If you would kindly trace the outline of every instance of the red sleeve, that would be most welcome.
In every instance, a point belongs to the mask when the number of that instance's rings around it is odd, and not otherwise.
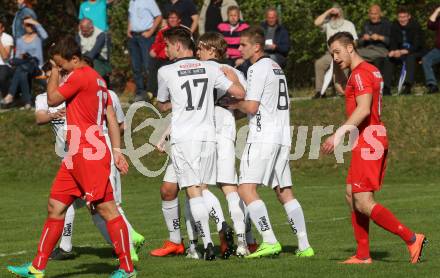
[[[83,86],[83,81],[84,81],[78,73],[74,71],[67,77],[65,81],[58,89],[58,90],[63,97],[67,100],[72,98],[72,97],[78,93]]]
[[[371,73],[363,71],[359,71],[354,74],[353,79],[354,77],[354,93],[355,97],[358,96],[365,94],[373,94],[373,76]]]

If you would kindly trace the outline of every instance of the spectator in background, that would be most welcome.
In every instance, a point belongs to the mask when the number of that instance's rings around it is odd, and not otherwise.
[[[93,23],[94,26],[105,32],[109,31],[108,30],[107,11],[107,5],[112,3],[114,0],[88,0],[81,3],[79,10],[79,20],[86,18],[90,19]]]
[[[148,73],[150,65],[150,58],[149,51],[154,41],[154,34],[160,25],[162,18],[161,12],[155,0],[150,0],[140,1],[130,0],[129,5],[129,14],[127,35],[129,39],[128,46],[136,88],[136,95],[134,101],[142,101],[147,97],[144,79],[146,78],[148,84]]]
[[[397,14],[397,20],[393,23],[391,28],[390,51],[384,63],[384,86],[383,95],[391,95],[391,85],[396,65],[405,63],[406,67],[406,77],[403,84],[402,94],[406,95],[411,93],[411,88],[414,82],[415,74],[416,61],[423,56],[423,47],[424,41],[423,32],[417,21],[413,20],[409,11],[406,7],[399,7]]]
[[[388,55],[388,51],[390,40],[391,27],[391,23],[387,19],[382,17],[382,12],[380,6],[375,4],[370,7],[368,15],[369,19],[364,25],[360,35],[358,53],[366,60],[370,62],[377,62],[378,59],[384,59]]]
[[[203,35],[206,32],[217,32],[217,27],[220,23],[228,21],[228,8],[232,6],[239,6],[235,0],[204,0],[203,5],[200,11],[199,23],[198,24],[199,35]]]
[[[31,17],[36,20],[38,18],[37,17],[36,13],[32,10],[32,6],[29,0],[17,0],[18,9],[13,20],[12,33],[14,38],[16,39],[20,38],[25,34],[25,30],[23,26],[23,22],[24,18],[29,17]]]
[[[105,80],[108,85],[109,81],[109,76],[111,72],[111,67],[109,59],[109,53],[107,33],[94,26],[92,21],[87,18],[83,18],[80,22],[79,27],[79,31],[76,38],[78,43],[81,47],[81,51],[84,57],[88,57],[92,61],[93,67]]]
[[[248,24],[240,20],[240,10],[238,6],[230,6],[227,11],[228,17],[228,21],[219,24],[217,28],[218,28],[218,32],[222,34],[224,38],[227,43],[227,51],[226,53],[230,62],[231,66],[238,67],[244,63],[241,53],[238,49],[240,45],[240,36],[241,32],[249,28]]]
[[[13,37],[6,33],[5,32],[5,21],[0,17],[0,97],[3,97],[7,92],[9,84],[10,79],[12,75],[12,70],[9,64],[9,58],[10,58],[14,43],[13,41]]]
[[[440,6],[438,6],[429,18],[428,23],[428,29],[435,31],[436,33],[435,47],[427,54],[422,58],[422,64],[424,72],[426,85],[429,93],[435,93],[439,92],[437,80],[434,73],[433,66],[440,63]]]
[[[286,66],[288,53],[290,49],[290,41],[288,32],[286,28],[279,23],[278,14],[277,10],[274,8],[270,8],[266,10],[265,17],[265,21],[261,25],[264,31],[265,37],[265,53],[272,59],[279,64],[282,68]]]
[[[180,14],[181,18],[181,24],[187,27],[194,33],[197,31],[198,25],[199,16],[197,12],[197,8],[192,0],[168,0],[163,7],[163,11],[166,19],[171,11],[176,11]]]
[[[150,67],[151,76],[150,81],[148,85],[148,91],[152,93],[154,97],[157,97],[157,73],[158,69],[168,61],[168,58],[165,50],[166,48],[166,44],[163,35],[165,31],[171,28],[180,26],[189,29],[188,27],[181,25],[181,21],[180,14],[176,11],[171,10],[168,14],[168,17],[166,21],[166,25],[156,34],[155,40],[151,48],[149,53],[152,58],[151,69]]]
[[[30,84],[30,78],[34,77],[40,74],[41,72],[40,68],[42,67],[44,62],[43,57],[43,41],[48,37],[47,33],[40,23],[31,17],[26,17],[23,22],[25,33],[23,36],[17,39],[15,57],[12,61],[12,64],[15,68],[7,96],[3,100],[3,105],[7,106],[12,103],[14,98],[20,89],[22,101],[26,109],[30,109],[32,98]]]
[[[329,9],[317,17],[314,22],[315,26],[322,28],[322,31],[326,33],[326,42],[333,35],[339,32],[348,32],[353,35],[354,40],[358,40],[357,32],[353,23],[345,19],[342,8],[338,4],[334,4],[332,8]],[[320,94],[323,86],[325,73],[330,67],[331,63],[334,63],[330,53],[327,51],[322,57],[315,61],[315,96],[312,98],[321,98],[326,96]],[[343,87],[347,79],[348,72],[343,72],[340,67],[333,64],[333,77],[335,88],[338,94],[344,95],[344,91]]]

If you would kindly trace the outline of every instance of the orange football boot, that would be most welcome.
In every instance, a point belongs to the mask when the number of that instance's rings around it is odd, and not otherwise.
[[[344,264],[370,264],[372,263],[372,259],[370,258],[364,259],[360,259],[355,256],[353,256],[342,262],[339,263]]]
[[[422,256],[422,252],[424,247],[427,243],[427,239],[426,239],[425,235],[421,234],[416,234],[416,238],[415,242],[409,245],[407,245],[409,253],[410,253],[410,263],[415,264],[419,262]]]
[[[150,253],[151,256],[162,257],[170,255],[183,255],[185,251],[185,247],[183,242],[179,244],[174,243],[168,240],[166,240],[165,242],[164,240],[164,245],[160,248],[152,250]]]

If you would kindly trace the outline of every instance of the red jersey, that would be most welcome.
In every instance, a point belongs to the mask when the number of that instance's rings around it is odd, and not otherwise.
[[[364,131],[370,126],[384,126],[380,118],[382,109],[382,101],[383,79],[379,70],[374,66],[366,62],[362,62],[353,70],[349,78],[345,91],[346,111],[347,117],[351,116],[357,106],[356,97],[365,94],[372,94],[372,102],[369,116],[358,126],[359,132],[359,137],[357,147],[354,149],[371,146],[368,142],[372,141],[364,138]],[[375,139],[382,143],[386,150],[388,147],[388,143],[387,136],[380,136],[375,132],[371,133]]]
[[[79,136],[79,145],[78,152],[82,152],[85,147],[95,150],[98,146],[86,138],[87,131],[105,144],[100,146],[106,146],[103,130],[103,125],[106,114],[106,109],[107,105],[111,105],[111,98],[109,97],[105,82],[99,74],[89,66],[85,66],[71,72],[66,79],[57,90],[66,98],[66,118],[68,127],[67,136],[67,140],[70,149]],[[81,134],[74,134],[79,132]]]
[[[150,50],[154,50],[157,56],[157,59],[165,60],[169,59],[168,58],[165,51],[166,47],[166,44],[163,35],[163,33],[167,30],[171,28],[168,26],[166,26],[157,33],[154,43],[152,45]]]

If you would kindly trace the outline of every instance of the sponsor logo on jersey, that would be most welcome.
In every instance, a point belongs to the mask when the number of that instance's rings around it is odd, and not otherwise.
[[[206,72],[205,68],[197,68],[193,69],[181,70],[178,71],[178,75],[179,77],[186,76],[194,75],[205,74]]]
[[[283,70],[278,68],[274,68],[273,71],[275,75],[284,75],[284,74]]]
[[[187,69],[199,67],[201,66],[201,63],[186,63],[188,64],[183,64],[178,66],[183,69]]]

